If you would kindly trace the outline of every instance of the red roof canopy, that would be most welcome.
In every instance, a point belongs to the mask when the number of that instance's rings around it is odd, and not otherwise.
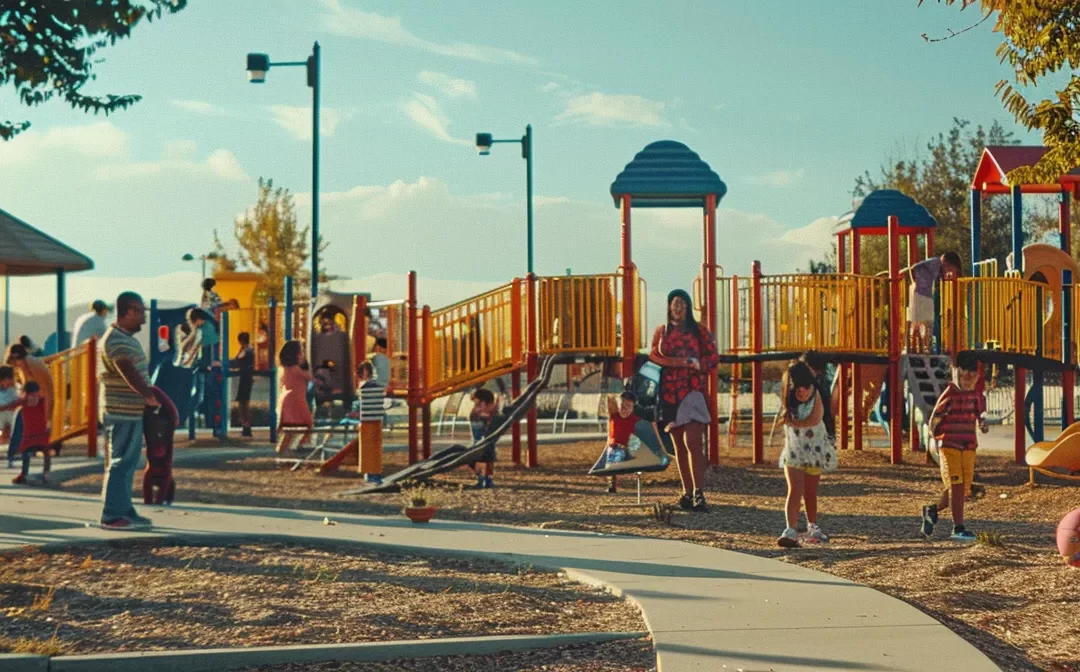
[[[990,193],[1010,193],[1012,187],[1007,178],[1008,172],[1017,168],[1034,165],[1049,151],[1044,146],[988,146],[984,150],[973,178],[971,188]],[[1063,190],[1063,185],[1068,184],[1070,189],[1080,183],[1080,166],[1059,178],[1058,182],[1049,184],[1027,184],[1019,185],[1022,193],[1056,193]]]

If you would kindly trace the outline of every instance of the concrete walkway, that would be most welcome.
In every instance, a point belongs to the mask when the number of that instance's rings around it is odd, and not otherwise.
[[[138,537],[210,535],[219,538],[272,537],[366,544],[419,552],[483,555],[567,571],[573,578],[604,586],[635,601],[642,609],[657,650],[659,672],[729,669],[786,671],[831,670],[919,671],[944,668],[976,672],[998,670],[992,662],[949,629],[900,600],[840,578],[778,561],[677,541],[489,525],[437,520],[426,526],[413,525],[404,519],[330,514],[335,525],[324,525],[325,513],[191,504],[168,508],[140,507],[158,525],[153,532],[141,534],[109,532],[85,524],[96,519],[101,506],[96,498],[43,489],[24,488],[0,484],[0,550],[30,545],[48,546]]]

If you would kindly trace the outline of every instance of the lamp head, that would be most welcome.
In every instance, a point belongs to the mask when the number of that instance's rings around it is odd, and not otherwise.
[[[193,255],[189,253],[185,253],[182,257],[182,261],[193,261],[194,259]]]
[[[250,83],[265,83],[266,72],[270,69],[270,60],[268,54],[254,53],[247,54],[247,68]]]
[[[484,156],[489,155],[492,144],[492,134],[488,133],[476,133],[476,147],[480,155]]]

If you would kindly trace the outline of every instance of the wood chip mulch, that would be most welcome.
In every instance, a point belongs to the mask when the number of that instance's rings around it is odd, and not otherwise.
[[[32,548],[0,556],[0,652],[4,642],[51,639],[52,635],[65,654],[148,650],[403,640],[449,637],[647,630],[637,609],[608,593],[567,580],[563,575],[484,559],[432,557],[342,547],[250,542],[231,546],[179,545],[162,542],[129,542],[69,551],[43,552]]]
[[[599,510],[598,504],[634,502],[634,478],[622,477],[618,494],[606,494],[606,480],[585,475],[602,448],[598,441],[539,446],[539,468],[512,467],[508,450],[500,447],[494,490],[468,490],[474,479],[465,469],[436,477],[435,484],[443,489],[438,518],[664,537],[791,561],[862,583],[907,601],[942,622],[986,653],[1005,670],[1080,671],[1080,631],[1075,616],[1080,610],[1080,571],[1066,567],[1056,552],[1054,537],[1057,523],[1067,511],[1080,506],[1080,488],[1058,485],[1027,486],[1027,470],[1002,457],[980,454],[977,475],[988,494],[967,506],[968,528],[995,535],[986,543],[962,545],[947,541],[950,522],[946,513],[932,542],[918,532],[920,507],[935,500],[941,484],[937,467],[923,465],[923,454],[908,454],[904,465],[891,465],[883,450],[844,451],[839,472],[823,476],[820,493],[821,525],[833,537],[830,544],[782,552],[775,544],[783,525],[782,507],[786,489],[782,471],[775,467],[779,446],[770,449],[765,466],[751,466],[745,441],[721,453],[721,467],[709,470],[707,490],[710,512],[701,515],[675,511],[670,524],[653,519],[652,512],[633,509]],[[271,459],[255,458],[176,469],[179,501],[399,516],[400,494],[335,499],[334,493],[359,485],[355,472],[322,477],[311,471],[291,473],[277,469]],[[678,492],[677,473],[672,465],[666,472],[644,476],[643,500],[673,504]],[[61,486],[78,492],[100,493],[101,475],[82,477]],[[386,474],[405,466],[405,454],[387,453]]]

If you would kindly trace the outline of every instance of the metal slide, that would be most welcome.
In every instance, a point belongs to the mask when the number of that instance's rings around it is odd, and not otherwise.
[[[501,435],[522,419],[535,402],[539,393],[546,388],[556,364],[573,360],[572,354],[548,357],[542,363],[539,377],[528,385],[516,399],[506,406],[492,424],[494,428],[485,438],[468,446],[456,444],[436,452],[426,459],[409,466],[383,479],[381,483],[341,492],[336,496],[344,496],[391,492],[398,491],[403,483],[428,479],[436,475],[475,461],[487,450],[498,442]]]

